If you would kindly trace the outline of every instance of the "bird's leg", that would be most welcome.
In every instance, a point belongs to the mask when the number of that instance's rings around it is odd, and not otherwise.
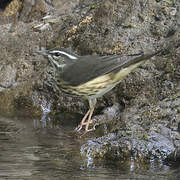
[[[83,125],[86,125],[85,121],[87,118],[89,114],[91,109],[90,108],[84,116],[81,122],[78,126],[79,127],[74,128],[76,129],[74,130],[78,132],[82,129]]]
[[[96,99],[91,99],[93,100],[89,100],[89,103],[90,107],[88,119],[86,123],[83,123],[83,125],[87,125],[85,127],[85,131],[80,137],[84,136],[87,132],[93,131],[95,128],[94,127],[90,129],[88,129],[89,127],[90,121],[91,123],[91,118],[93,114],[97,100],[96,102]]]
[[[89,117],[88,118],[85,129],[85,132],[88,132],[90,130],[88,129],[91,119],[92,115],[94,111],[94,107],[91,109],[90,110]]]
[[[89,99],[89,104],[90,108],[85,115],[82,120],[80,124],[80,125],[74,130],[78,132],[83,128],[81,127],[85,126],[85,131],[81,136],[81,137],[87,133],[88,132],[94,130],[94,128],[90,129],[88,129],[89,127],[90,121],[91,123],[91,118],[95,108],[96,100],[97,99]],[[86,121],[87,119],[87,123]]]
[[[86,133],[92,131],[96,129],[94,127],[90,129],[89,128],[88,130],[89,126],[93,112],[94,112],[94,106],[91,110],[90,108],[90,111],[88,119],[86,123],[83,124],[87,126],[85,126],[85,131],[84,132],[80,137],[84,136]]]

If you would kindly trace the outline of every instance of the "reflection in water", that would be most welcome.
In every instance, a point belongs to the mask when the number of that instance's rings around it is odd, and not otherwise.
[[[176,174],[173,175],[174,170],[172,170],[167,166],[162,166],[170,169],[157,173],[154,168],[154,172],[138,172],[133,171],[134,167],[133,162],[129,169],[121,168],[121,165],[116,165],[112,162],[108,164],[101,163],[96,166],[92,164],[91,159],[87,161],[80,156],[80,148],[83,143],[85,143],[85,139],[80,139],[73,134],[72,129],[79,123],[76,122],[77,116],[74,120],[70,115],[65,114],[61,114],[57,121],[46,118],[39,120],[34,120],[26,118],[15,118],[11,119],[0,117],[0,180],[11,179],[24,180],[28,179],[37,180],[49,180],[78,179],[83,180],[90,179],[94,180],[99,179],[148,179],[168,179]],[[88,165],[90,163],[90,168]]]

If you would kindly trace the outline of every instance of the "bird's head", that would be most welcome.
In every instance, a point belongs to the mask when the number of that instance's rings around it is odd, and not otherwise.
[[[58,48],[60,49],[44,50],[44,49],[38,52],[41,54],[47,57],[48,57],[49,60],[51,64],[57,68],[63,69],[64,67],[73,63],[77,60],[79,56],[75,54],[68,51],[69,50],[62,49]]]

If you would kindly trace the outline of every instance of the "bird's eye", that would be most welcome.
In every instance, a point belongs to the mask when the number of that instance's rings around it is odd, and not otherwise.
[[[59,57],[61,54],[58,52],[56,52],[55,51],[54,56]]]

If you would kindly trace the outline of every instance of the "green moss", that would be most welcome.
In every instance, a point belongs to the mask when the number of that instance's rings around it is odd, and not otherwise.
[[[173,5],[171,4],[175,3],[171,0],[167,1],[168,6],[169,5]]]
[[[143,138],[145,141],[149,141],[148,134],[144,134],[143,137]]]
[[[178,107],[177,110],[178,113],[180,113],[180,107]]]
[[[180,94],[179,93],[175,95],[174,94],[173,99],[176,99],[180,97]]]
[[[91,9],[95,9],[96,7],[97,6],[93,5],[89,8]]]

